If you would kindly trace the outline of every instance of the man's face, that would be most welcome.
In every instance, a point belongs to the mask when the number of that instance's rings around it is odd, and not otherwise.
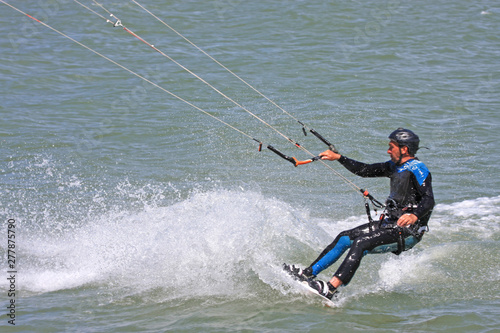
[[[395,163],[396,163],[399,161],[401,152],[398,145],[395,142],[391,141],[389,143],[389,147],[387,152],[390,156],[391,160]]]

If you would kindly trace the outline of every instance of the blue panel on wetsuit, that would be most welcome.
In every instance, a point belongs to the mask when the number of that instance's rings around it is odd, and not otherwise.
[[[332,264],[338,260],[346,250],[350,247],[352,242],[349,236],[341,236],[338,241],[334,248],[321,258],[313,267],[313,275],[317,275],[320,272],[327,268]]]
[[[406,170],[410,170],[415,176],[419,184],[422,185],[429,173],[429,171],[425,164],[417,159],[414,159],[407,162],[403,165],[402,166],[397,168],[398,173],[402,172]]]

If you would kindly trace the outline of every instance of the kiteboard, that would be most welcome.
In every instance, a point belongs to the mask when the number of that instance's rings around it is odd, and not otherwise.
[[[291,275],[289,271],[285,269],[283,269],[283,270],[289,278],[293,280],[296,285],[302,290],[306,292],[307,294],[316,296],[317,297],[321,298],[326,306],[332,307],[335,305],[334,304],[331,299],[329,299],[326,297],[320,294],[317,290],[310,287],[308,281],[301,281]]]

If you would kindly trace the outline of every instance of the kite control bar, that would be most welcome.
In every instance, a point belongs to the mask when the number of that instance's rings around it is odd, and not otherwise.
[[[310,163],[320,159],[322,158],[320,156],[316,156],[310,159],[302,161],[297,160],[295,157],[291,157],[286,155],[282,153],[272,146],[268,144],[267,148],[272,151],[279,156],[293,164],[296,168],[298,165],[302,165]]]
[[[288,161],[292,163],[295,167],[297,166],[299,161],[295,158],[294,157],[290,157],[282,153],[273,147],[274,146],[268,145],[267,148],[272,151],[279,156]]]
[[[279,151],[272,146],[268,144],[267,148],[275,153],[279,156],[293,164],[295,167],[313,162],[321,159],[321,156],[316,156],[312,158],[302,161],[297,160],[295,157],[291,157],[284,154]],[[320,134],[313,129],[308,130],[321,141],[328,146],[329,150],[334,151],[332,152],[338,153],[338,151],[332,143],[331,143]],[[302,129],[304,134],[307,135],[306,129],[305,125],[299,122],[299,123],[303,125]],[[290,140],[292,142],[298,147],[300,147],[300,145]]]
[[[308,130],[321,141],[328,146],[330,150],[336,153],[338,153],[338,151],[332,143],[331,143],[321,135],[313,129],[312,128]],[[302,130],[305,136],[307,136],[307,133],[306,128],[308,128],[305,124],[299,121],[298,121],[302,126]]]
[[[338,151],[332,143],[331,143],[321,135],[313,129],[310,129],[310,132],[320,140],[328,146],[330,150],[336,153],[338,153]]]

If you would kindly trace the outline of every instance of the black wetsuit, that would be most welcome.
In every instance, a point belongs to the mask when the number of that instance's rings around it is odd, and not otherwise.
[[[325,269],[338,260],[345,251],[350,248],[346,257],[334,275],[340,279],[344,285],[349,284],[365,253],[376,253],[393,252],[398,254],[402,251],[408,250],[421,240],[434,206],[431,175],[426,166],[416,158],[410,160],[401,165],[397,165],[391,161],[373,164],[365,164],[342,156],[339,160],[341,164],[354,174],[364,177],[390,177],[390,193],[386,203],[385,217],[381,221],[371,224],[364,224],[353,229],[341,232],[310,266],[314,275]],[[396,222],[403,213],[412,213],[418,217],[418,221],[413,225],[407,228],[397,227]]]

